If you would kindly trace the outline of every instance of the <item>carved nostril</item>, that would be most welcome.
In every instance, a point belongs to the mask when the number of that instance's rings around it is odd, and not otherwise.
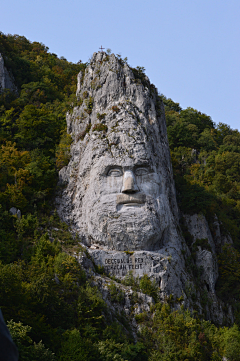
[[[136,183],[135,177],[132,171],[126,171],[124,172],[123,183],[122,192],[125,193],[135,193],[139,191],[139,189]]]

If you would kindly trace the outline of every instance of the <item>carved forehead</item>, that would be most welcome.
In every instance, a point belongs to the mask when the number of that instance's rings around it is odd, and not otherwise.
[[[85,139],[82,145],[82,154],[80,163],[80,172],[82,175],[94,168],[95,169],[99,168],[100,173],[104,167],[117,165],[124,167],[131,167],[143,164],[147,164],[156,172],[163,158],[163,150],[162,145],[159,141],[158,133],[157,129],[153,130],[153,127],[149,124],[143,124],[138,122],[130,117],[112,121],[106,121],[107,131],[102,132],[95,130],[97,127],[92,126],[91,130]]]
[[[105,154],[107,155],[104,155],[100,158],[98,160],[95,164],[93,164],[92,168],[99,171],[99,173],[105,173],[106,169],[108,169],[115,166],[124,168],[125,169],[129,169],[133,168],[137,166],[145,166],[147,165],[152,166],[152,160],[146,157],[139,158],[124,156],[126,157],[112,157],[108,155],[110,154]]]

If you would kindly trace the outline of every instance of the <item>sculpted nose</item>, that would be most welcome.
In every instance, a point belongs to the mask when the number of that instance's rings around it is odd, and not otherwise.
[[[132,171],[129,170],[124,172],[123,181],[122,193],[134,193],[139,191],[139,189],[137,185],[135,177]]]

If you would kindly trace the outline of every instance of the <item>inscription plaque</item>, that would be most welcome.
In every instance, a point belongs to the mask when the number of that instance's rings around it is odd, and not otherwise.
[[[113,275],[119,278],[124,278],[130,271],[135,277],[139,276],[141,278],[145,274],[152,275],[156,278],[161,277],[161,273],[165,272],[164,268],[165,258],[163,255],[158,254],[145,251],[137,251],[132,254],[130,254],[123,252],[110,251],[98,250],[89,250],[89,252],[93,257],[96,264],[100,266],[103,266],[106,274]]]

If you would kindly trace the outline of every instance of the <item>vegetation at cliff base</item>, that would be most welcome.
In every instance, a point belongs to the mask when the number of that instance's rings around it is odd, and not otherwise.
[[[132,286],[135,299],[140,291],[154,298],[155,304],[151,305],[149,313],[140,313],[134,318],[141,330],[136,343],[128,323],[134,316],[134,306],[130,316],[117,313],[113,317],[106,302],[92,279],[88,278],[73,254],[85,251],[79,246],[79,239],[71,234],[67,225],[60,221],[53,207],[54,193],[57,189],[58,171],[69,162],[71,138],[66,132],[65,112],[72,110],[76,100],[76,78],[78,73],[85,70],[87,65],[80,62],[74,64],[49,52],[48,48],[41,43],[28,41],[24,36],[0,34],[0,50],[7,68],[15,80],[18,92],[3,91],[0,95],[0,306],[7,324],[20,353],[20,361],[116,360],[121,361],[220,360],[225,356],[230,361],[240,360],[240,290],[239,286],[240,274],[240,167],[240,133],[225,124],[214,124],[210,117],[192,108],[183,109],[170,99],[160,96],[165,105],[166,119],[179,207],[184,214],[203,213],[211,226],[216,216],[220,223],[222,233],[232,236],[234,243],[218,250],[220,275],[218,283],[218,295],[224,300],[235,305],[236,324],[231,327],[214,325],[180,306],[182,300],[178,299],[178,310],[173,311],[171,297],[163,304],[159,302],[157,287],[146,275],[138,282],[129,275],[123,282],[124,287]],[[124,296],[113,279],[109,287],[111,302],[122,304]],[[145,82],[144,68],[138,67],[132,71],[138,83]],[[106,126],[99,123],[91,131],[106,132]],[[93,102],[91,98],[86,104],[87,111],[91,114]],[[99,122],[106,116],[98,113]],[[207,247],[203,239],[198,241]],[[14,213],[19,208],[21,215]]]
[[[220,123],[216,126],[210,117],[192,108],[182,110],[178,103],[174,103],[171,99],[161,96],[165,105],[165,109],[168,135],[173,165],[179,205],[183,212],[190,214],[202,212],[210,220],[216,214],[221,222],[223,231],[229,232],[234,240],[234,246],[240,249],[240,134],[238,130],[233,130],[226,124]]]
[[[213,225],[217,218],[220,225],[221,233],[227,237],[231,235],[234,244],[226,244],[222,249],[217,245],[218,263],[220,273],[217,284],[217,293],[220,298],[234,306],[236,320],[239,325],[240,317],[240,291],[239,287],[240,263],[240,151],[240,131],[231,129],[227,124],[220,123],[216,125],[210,117],[192,108],[183,109],[176,103],[164,96],[160,96],[165,105],[166,121],[176,188],[178,204],[182,212],[186,214],[203,213],[206,217],[212,232],[215,232]]]

